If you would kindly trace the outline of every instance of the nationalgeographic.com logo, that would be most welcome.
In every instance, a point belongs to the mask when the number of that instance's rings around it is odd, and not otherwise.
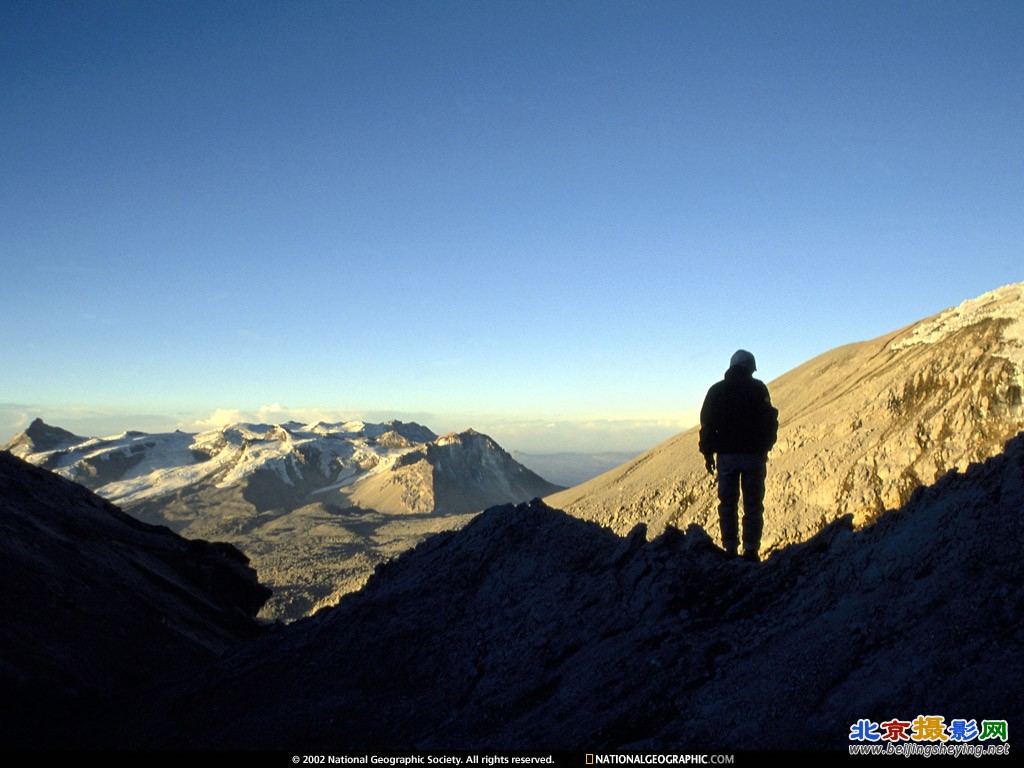
[[[588,753],[585,757],[586,765],[732,765],[735,761],[735,755],[683,754],[596,754]]]

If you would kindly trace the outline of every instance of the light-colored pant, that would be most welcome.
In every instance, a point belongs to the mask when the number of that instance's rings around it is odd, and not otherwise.
[[[763,524],[766,466],[767,457],[763,454],[741,453],[719,453],[717,459],[720,528],[724,550],[735,554],[740,541],[739,533],[738,506],[741,488],[743,499],[743,545],[745,551],[755,553],[759,550]]]

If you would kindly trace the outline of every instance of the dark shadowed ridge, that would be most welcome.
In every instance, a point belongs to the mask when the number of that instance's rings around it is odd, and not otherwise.
[[[4,710],[0,711],[0,743],[4,748],[73,747],[116,735],[129,692],[152,696],[151,687],[212,660],[260,631],[254,618],[270,591],[259,585],[246,557],[231,545],[184,539],[165,528],[142,523],[83,487],[0,451],[0,671]]]
[[[378,570],[363,590],[308,619],[271,631],[185,679],[123,729],[142,747],[334,750],[487,748],[625,750],[845,749],[853,722],[925,716],[1008,720],[1011,737],[1021,720],[1024,548],[1024,440],[1024,434],[1007,443],[1005,453],[916,491],[906,505],[858,531],[846,516],[804,542],[781,550],[760,565],[725,559],[701,528],[669,529],[649,542],[641,525],[624,537],[539,503],[491,508],[462,530],[433,537]]]

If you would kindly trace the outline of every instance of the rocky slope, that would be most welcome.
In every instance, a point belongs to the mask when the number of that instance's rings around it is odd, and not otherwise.
[[[195,435],[178,432],[154,435],[135,431],[108,438],[83,438],[38,420],[4,447],[14,454],[89,487],[141,520],[166,526],[186,537],[231,541],[249,556],[273,595],[260,615],[264,618],[289,620],[309,614],[360,586],[379,563],[439,531],[458,528],[487,506],[525,501],[559,489],[516,462],[490,438],[471,430],[439,437],[422,425],[398,422],[299,425],[237,424]]]
[[[4,749],[73,746],[89,736],[76,728],[122,706],[125,690],[146,691],[163,679],[209,661],[261,630],[254,617],[269,595],[240,551],[227,544],[184,539],[165,528],[144,524],[82,487],[0,451],[0,616],[0,688],[3,692],[0,716],[0,742]]]
[[[1001,288],[910,326],[874,340],[841,347],[820,356],[769,383],[772,398],[780,413],[779,440],[769,460],[763,554],[786,544],[806,540],[826,524],[848,513],[858,525],[907,500],[916,487],[934,482],[946,472],[999,453],[1005,441],[1024,427],[1024,283]],[[586,483],[547,498],[547,503],[624,533],[641,521],[657,532],[668,525],[700,524],[715,540],[719,539],[715,488],[698,453],[696,429],[683,433],[628,463]]]
[[[276,628],[203,669],[117,731],[142,747],[343,750],[495,748],[692,752],[755,749],[845,749],[857,720],[915,719],[919,715],[1008,722],[1011,742],[1022,717],[1024,578],[1024,438],[1023,434],[1006,444],[1006,452],[913,493],[906,504],[856,531],[849,514],[758,565],[727,559],[700,527],[666,528],[650,539],[642,525],[625,537],[537,503],[489,510],[459,531],[438,535],[380,568],[364,589],[311,618]]]

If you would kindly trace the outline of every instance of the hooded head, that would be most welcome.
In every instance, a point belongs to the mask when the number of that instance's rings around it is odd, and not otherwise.
[[[748,351],[740,349],[733,354],[730,361],[730,367],[740,366],[745,368],[751,373],[757,370],[754,356]]]

